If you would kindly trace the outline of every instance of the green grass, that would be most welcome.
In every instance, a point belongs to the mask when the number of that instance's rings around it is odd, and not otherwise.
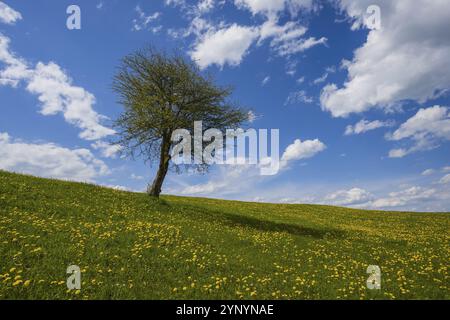
[[[327,206],[267,204],[166,196],[159,200],[151,200],[144,194],[117,191],[92,185],[43,179],[0,171],[0,299],[433,299],[449,299],[449,214],[366,211]],[[67,267],[74,264],[82,269],[82,291],[66,291]],[[381,290],[367,290],[367,265],[378,265],[381,269]]]

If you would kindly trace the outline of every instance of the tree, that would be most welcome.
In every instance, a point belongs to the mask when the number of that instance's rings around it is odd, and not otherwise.
[[[202,74],[196,64],[186,59],[180,54],[169,54],[150,48],[136,52],[123,58],[118,71],[113,80],[113,89],[119,96],[119,102],[124,106],[124,111],[114,122],[118,139],[114,142],[121,146],[122,151],[125,155],[133,157],[140,156],[151,163],[158,163],[158,168],[153,183],[148,186],[147,192],[150,196],[159,197],[163,183],[169,168],[175,168],[177,172],[181,171],[179,166],[171,162],[171,151],[174,145],[172,135],[175,130],[183,128],[193,132],[194,121],[203,121],[203,132],[211,128],[216,128],[224,132],[228,129],[235,129],[248,118],[248,114],[242,109],[233,105],[229,99],[232,92],[231,88],[216,85],[212,76]],[[197,171],[206,171],[207,163],[193,165]]]

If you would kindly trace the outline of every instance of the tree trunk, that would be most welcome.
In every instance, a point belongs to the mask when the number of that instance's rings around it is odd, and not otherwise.
[[[147,192],[149,196],[159,198],[164,180],[166,175],[168,171],[170,159],[170,142],[168,138],[163,138],[162,141],[161,146],[160,161],[157,173],[152,185],[148,187]]]

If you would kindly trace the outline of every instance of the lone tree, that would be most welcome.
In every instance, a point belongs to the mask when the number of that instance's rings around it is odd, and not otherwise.
[[[164,180],[170,166],[180,173],[180,167],[171,161],[171,151],[174,145],[171,134],[177,129],[186,129],[193,133],[194,121],[203,121],[203,132],[211,128],[216,128],[224,132],[228,129],[234,129],[248,119],[248,115],[244,110],[234,106],[229,100],[232,90],[228,87],[222,87],[215,84],[214,79],[210,76],[204,76],[193,62],[187,60],[180,54],[169,54],[148,48],[124,57],[118,71],[113,80],[113,88],[120,98],[119,102],[124,106],[124,112],[115,120],[114,125],[118,133],[118,139],[114,142],[122,147],[122,153],[133,158],[139,156],[151,163],[158,163],[158,170],[153,182],[148,187],[147,192],[150,196],[159,197]],[[207,164],[192,164],[199,171],[205,171]]]

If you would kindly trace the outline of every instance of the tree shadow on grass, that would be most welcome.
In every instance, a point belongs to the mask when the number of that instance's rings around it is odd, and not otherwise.
[[[325,228],[321,229],[302,226],[301,225],[263,220],[251,217],[238,215],[227,213],[221,213],[226,218],[225,222],[229,225],[247,227],[261,231],[278,232],[286,232],[293,235],[300,236],[306,236],[318,239],[333,238],[345,238],[345,231],[334,229],[327,229]]]
[[[201,217],[207,218],[219,223],[225,224],[229,226],[236,226],[250,228],[256,230],[268,232],[286,232],[293,235],[310,237],[318,239],[346,238],[346,232],[342,230],[323,227],[324,228],[315,228],[303,226],[298,224],[279,222],[261,219],[249,216],[240,215],[204,207],[183,204],[184,211],[183,212],[184,215],[190,215],[193,219],[197,219]],[[169,202],[168,206],[172,206]]]

